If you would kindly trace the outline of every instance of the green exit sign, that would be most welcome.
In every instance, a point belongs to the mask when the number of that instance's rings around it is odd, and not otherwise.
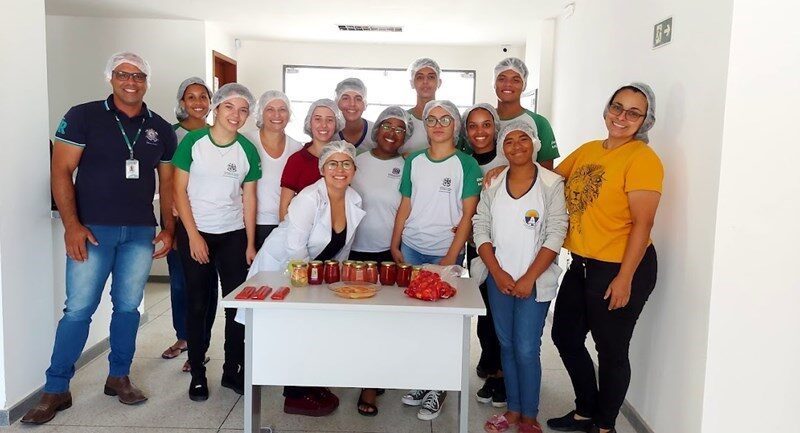
[[[673,37],[674,29],[672,16],[658,23],[654,26],[653,39],[652,45],[654,49],[658,48],[671,42]]]

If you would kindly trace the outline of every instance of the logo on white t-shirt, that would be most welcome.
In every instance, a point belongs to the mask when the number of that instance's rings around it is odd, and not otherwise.
[[[524,222],[527,227],[532,229],[534,229],[540,218],[540,215],[538,211],[533,209],[531,209],[525,212],[524,218]]]
[[[397,179],[398,178],[401,176],[401,169],[397,167],[394,167],[388,175],[389,178]]]
[[[229,177],[238,178],[238,172],[237,167],[235,163],[232,162],[227,164],[226,171],[223,175],[226,177]]]
[[[451,188],[452,181],[450,177],[444,177],[442,181],[441,187],[439,189],[440,192],[444,192],[449,193],[452,191],[452,186]]]

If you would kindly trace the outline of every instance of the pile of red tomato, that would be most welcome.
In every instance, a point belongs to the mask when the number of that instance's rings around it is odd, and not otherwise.
[[[418,276],[414,278],[404,292],[407,296],[427,301],[435,301],[439,299],[446,299],[455,296],[456,290],[452,285],[442,280],[439,274],[425,270],[421,270]]]

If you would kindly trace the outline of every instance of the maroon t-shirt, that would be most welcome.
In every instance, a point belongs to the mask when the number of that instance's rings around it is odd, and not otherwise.
[[[280,186],[286,188],[290,189],[296,193],[298,193],[306,187],[314,183],[322,177],[319,170],[318,163],[318,158],[309,152],[308,147],[313,143],[307,143],[303,148],[293,154],[288,158],[282,174]]]

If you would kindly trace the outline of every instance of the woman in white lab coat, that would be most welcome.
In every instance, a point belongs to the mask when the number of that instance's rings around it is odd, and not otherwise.
[[[343,260],[348,257],[356,229],[365,215],[361,207],[361,196],[349,186],[355,172],[356,148],[345,141],[333,141],[323,146],[319,160],[319,168],[322,178],[304,189],[291,201],[286,218],[268,237],[259,251],[250,269],[250,277],[261,271],[276,271],[285,269],[290,260]],[[326,388],[284,387],[284,412],[310,416],[326,416],[338,407],[339,399]]]

